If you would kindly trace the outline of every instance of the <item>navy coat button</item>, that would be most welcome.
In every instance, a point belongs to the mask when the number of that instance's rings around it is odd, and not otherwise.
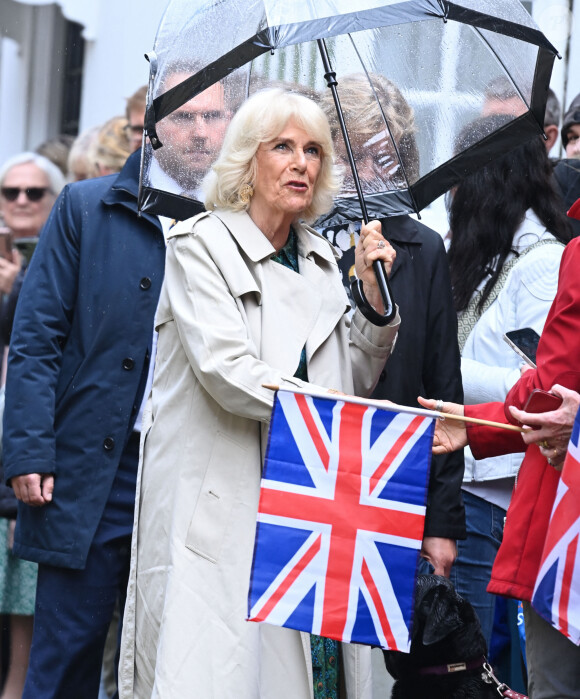
[[[115,441],[112,437],[108,437],[104,439],[103,446],[105,450],[109,451],[113,449],[115,445]]]
[[[122,362],[122,366],[124,370],[129,371],[133,369],[135,365],[135,363],[133,359],[128,357],[124,358]]]
[[[140,284],[140,288],[143,290],[148,290],[151,286],[151,279],[147,277],[145,277],[141,279]]]

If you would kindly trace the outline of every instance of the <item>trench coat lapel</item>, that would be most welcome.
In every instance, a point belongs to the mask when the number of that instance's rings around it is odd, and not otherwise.
[[[334,331],[347,309],[348,302],[336,262],[333,250],[328,242],[312,230],[301,226],[298,230],[299,239],[300,273],[305,282],[311,287],[309,303],[317,305],[318,311],[316,322],[306,344],[308,360],[314,353]]]
[[[291,375],[296,371],[302,350],[306,346],[308,359],[334,330],[346,309],[346,298],[334,260],[334,254],[328,242],[313,231],[301,225],[297,225],[300,275],[276,262],[264,264],[275,252],[274,247],[255,225],[248,215],[220,210],[214,213],[225,225],[244,253],[255,266],[255,274],[261,277],[257,287],[266,292],[260,295],[261,316],[260,339],[260,356],[267,363]],[[295,313],[295,307],[300,307],[300,313]]]

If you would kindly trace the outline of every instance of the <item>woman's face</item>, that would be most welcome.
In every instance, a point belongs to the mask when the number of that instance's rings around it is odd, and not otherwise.
[[[13,166],[5,176],[2,185],[0,197],[0,207],[5,223],[11,230],[15,239],[37,236],[46,220],[55,201],[55,197],[50,190],[50,183],[46,174],[32,162]],[[27,194],[25,189],[40,190],[45,190],[38,201],[31,201]],[[19,190],[15,200],[11,202],[5,195],[12,190]]]
[[[267,211],[291,215],[296,218],[311,205],[315,187],[322,166],[322,147],[302,128],[290,119],[278,137],[271,141],[260,145],[256,154],[256,175],[254,183],[254,192],[250,208],[259,207]]]

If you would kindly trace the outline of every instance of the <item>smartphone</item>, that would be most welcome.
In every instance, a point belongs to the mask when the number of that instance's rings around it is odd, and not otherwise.
[[[21,238],[13,242],[13,245],[24,258],[29,263],[38,242],[38,237],[32,237],[30,238]]]
[[[510,331],[504,334],[503,338],[514,351],[527,363],[534,368],[536,368],[536,353],[538,344],[540,337],[532,328],[524,328],[516,330]]]
[[[13,256],[12,254],[13,244],[12,234],[9,228],[4,227],[0,227],[0,257],[1,257],[11,262],[13,261]]]
[[[540,389],[534,389],[531,393],[523,408],[524,412],[536,413],[540,413],[552,411],[558,409],[563,402],[562,398],[550,392]]]

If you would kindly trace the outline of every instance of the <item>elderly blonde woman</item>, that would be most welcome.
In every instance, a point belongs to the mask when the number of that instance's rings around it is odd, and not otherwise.
[[[331,246],[306,225],[330,207],[338,184],[329,125],[321,109],[304,96],[275,89],[258,92],[243,104],[230,123],[219,158],[205,182],[207,212],[172,229],[168,242],[165,279],[156,318],[159,337],[151,406],[151,426],[144,441],[120,672],[121,697],[216,697],[310,699],[313,695],[310,637],[297,631],[245,622],[262,461],[274,395],[263,384],[302,385],[306,382],[368,396],[392,348],[399,323],[398,315],[387,325],[371,265],[380,258],[389,273],[395,256],[389,244],[383,241],[377,221],[363,227],[355,263],[367,302],[348,322],[348,304]],[[370,696],[369,649],[351,646],[344,651],[348,698]]]

